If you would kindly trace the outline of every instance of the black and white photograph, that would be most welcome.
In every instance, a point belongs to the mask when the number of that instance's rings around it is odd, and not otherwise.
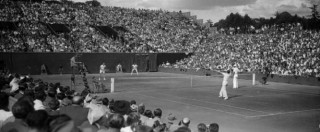
[[[0,0],[0,132],[320,132],[320,0]]]

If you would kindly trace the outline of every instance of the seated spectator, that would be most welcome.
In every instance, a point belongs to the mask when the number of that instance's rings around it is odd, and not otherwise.
[[[26,123],[29,127],[29,132],[31,131],[38,132],[46,132],[48,131],[49,123],[48,125],[48,120],[49,116],[46,111],[42,110],[40,110],[36,111],[30,112],[26,118]]]
[[[97,132],[120,132],[120,130],[124,125],[124,121],[125,121],[123,116],[120,114],[115,113],[115,114],[110,115],[108,118],[108,125],[107,123],[108,129],[101,129]]]
[[[60,104],[58,100],[56,99],[52,99],[52,101],[51,99],[49,103],[48,101],[48,108],[47,106],[46,110],[50,116],[55,116],[59,115],[59,110]]]
[[[25,96],[21,97],[18,101],[18,102],[23,101],[26,103],[27,103],[33,106],[35,105],[33,97],[25,94]]]
[[[64,114],[61,115],[53,117],[54,118],[50,120],[49,125],[50,123],[49,130],[51,132],[77,132],[75,128],[74,121],[68,116]]]
[[[153,114],[151,110],[146,110],[144,113],[144,114],[148,119],[145,121],[145,125],[152,127],[153,127],[154,122],[153,118]]]
[[[10,85],[11,88],[10,93],[12,93],[16,92],[19,88],[20,75],[19,74],[15,74],[13,79],[11,80]]]
[[[181,127],[189,127],[190,121],[190,119],[188,118],[182,118],[184,119],[180,121],[179,124]]]
[[[0,131],[2,126],[3,126],[3,122],[10,117],[13,116],[12,112],[8,110],[10,109],[8,108],[9,102],[9,95],[3,92],[0,92]]]
[[[90,105],[88,105],[89,110],[88,115],[88,121],[86,121],[83,123],[78,127],[81,131],[86,132],[95,132],[99,130],[99,129],[103,129],[105,128],[104,124],[107,123],[106,112],[106,110],[102,106],[104,105],[98,104],[94,101],[92,101],[91,100]]]
[[[34,99],[34,91],[30,89],[26,89],[28,90],[25,90],[23,97],[25,96],[29,96],[30,98]]]
[[[36,110],[45,110],[46,108],[43,103],[43,102],[46,98],[46,95],[44,91],[40,91],[35,93],[34,108]]]
[[[113,103],[114,104],[110,106],[110,110],[114,113],[117,113],[122,115],[125,116],[130,112],[130,102],[123,100],[117,100]]]
[[[209,125],[208,132],[219,132],[219,125],[217,123],[213,123]]]
[[[158,108],[154,110],[153,115],[154,113],[154,118],[152,118],[156,121],[160,121],[158,122],[162,123],[161,116],[162,118],[162,110],[159,108]]]
[[[15,94],[14,98],[18,99],[22,97],[22,95],[23,97],[26,89],[27,88],[23,86],[19,86],[18,92],[19,93]]]
[[[139,117],[138,113],[135,113],[133,112],[129,114],[126,121],[125,126],[126,127],[121,128],[121,132],[133,132],[133,128],[137,126],[138,124],[139,126],[140,120],[140,115]]]
[[[138,112],[140,116],[140,120],[142,125],[146,125],[145,124],[148,119],[149,118],[144,115],[145,111],[145,106],[142,102],[141,104],[139,104],[138,108]]]
[[[164,132],[168,130],[165,123],[160,123],[157,119],[157,122],[156,120],[153,127],[155,132]]]
[[[57,95],[57,99],[59,102],[60,107],[65,106],[63,103],[64,97],[65,99],[65,94],[63,93],[58,93]]]
[[[134,128],[136,130],[133,132],[154,132],[152,127],[151,127],[144,125],[139,125]]]
[[[9,122],[3,125],[2,129],[1,127],[1,132],[14,132],[12,131],[19,132],[24,132],[29,129],[28,128],[27,123],[26,125],[25,120],[27,116],[29,113],[34,111],[34,107],[27,102],[25,101],[20,100],[14,104],[12,108],[12,112],[14,117],[14,121],[13,122]],[[7,122],[6,120],[5,122]]]
[[[207,128],[208,130],[207,126],[203,123],[199,123],[197,127],[198,131],[199,132],[207,132]]]
[[[154,126],[154,122],[157,121],[159,121],[160,124],[162,124],[161,118],[162,114],[162,110],[159,108],[158,108],[154,110],[153,115],[154,117],[153,118],[149,118],[146,122],[146,125],[149,126]],[[149,114],[147,112],[147,110],[145,114]]]
[[[71,106],[67,106],[60,108],[60,114],[65,114],[69,116],[74,121],[74,125],[77,126],[81,125],[83,122],[88,120],[87,117],[89,109],[83,107],[83,98],[80,96],[74,96],[72,100],[72,104]],[[82,116],[79,116],[80,115]]]
[[[179,128],[178,122],[175,120],[177,120],[175,116],[171,113],[170,113],[167,118],[166,122],[167,130],[169,131],[173,131]]]
[[[66,99],[65,97],[62,101],[62,105],[64,106],[68,106],[72,104],[73,92],[69,90],[67,91],[66,92]]]
[[[111,113],[111,112],[109,108],[109,102],[108,98],[103,98],[102,100],[102,104],[104,105],[100,106],[104,108],[102,109],[105,109],[106,113],[106,117],[108,117]]]
[[[130,111],[133,112],[137,112],[138,105],[137,107],[136,102],[135,100],[131,100],[130,103]]]
[[[55,90],[52,88],[48,90],[46,98],[43,103],[43,105],[47,108],[48,108],[48,104],[51,100],[56,99],[56,90]]]
[[[180,127],[176,130],[173,132],[191,132],[190,128],[186,127],[182,126],[184,127]]]

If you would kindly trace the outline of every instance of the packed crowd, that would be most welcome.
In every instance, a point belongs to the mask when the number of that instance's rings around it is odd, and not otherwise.
[[[228,35],[222,34],[211,36],[200,26],[190,18],[184,17],[181,13],[177,13],[160,10],[135,9],[103,6],[98,7],[94,7],[84,4],[64,4],[57,2],[28,3],[22,2],[14,2],[5,0],[0,5],[5,8],[0,9],[1,14],[0,19],[3,21],[19,21],[17,31],[5,30],[1,32],[0,52],[111,52],[136,52],[141,53],[146,52],[150,53],[167,52],[176,53],[174,52],[193,53],[194,55],[178,62],[171,66],[180,68],[197,69],[229,69],[235,65],[244,71],[255,71],[257,70],[274,74],[304,76],[320,76],[320,65],[319,56],[320,48],[318,32],[302,30],[299,24],[263,27],[257,34],[244,34]],[[67,24],[70,31],[69,33],[51,33],[46,24],[50,23]],[[113,27],[117,31],[119,36],[116,38],[108,37],[95,26],[108,26]],[[18,16],[13,18],[14,15]]]
[[[112,7],[94,7],[84,4],[72,4],[72,5],[55,2],[30,3],[28,2],[15,2],[4,0],[7,2],[0,4],[6,8],[0,10],[7,15],[1,16],[1,21],[10,21],[28,23],[33,23],[27,25],[21,24],[18,29],[27,30],[24,32],[20,30],[14,32],[20,32],[25,39],[32,39],[40,45],[48,45],[46,46],[36,47],[41,49],[34,49],[30,45],[28,51],[33,52],[39,51],[42,52],[63,52],[67,51],[80,52],[192,52],[193,47],[195,47],[201,38],[202,30],[200,30],[200,26],[190,18],[183,17],[180,12],[173,16],[168,11],[156,10],[141,10]],[[67,24],[71,31],[68,37],[57,35],[55,37],[51,37],[54,33],[46,32],[49,30],[43,27],[45,23],[50,24],[56,23],[61,24]],[[93,28],[93,26],[103,26],[120,27],[126,31],[118,31],[119,35],[116,39],[109,37]],[[29,36],[27,28],[37,29],[42,35],[38,38]],[[5,47],[0,50],[7,52],[8,51],[21,51],[9,48],[11,47]],[[18,17],[12,20],[11,16],[18,14]],[[10,41],[8,42],[21,46],[21,44]],[[42,40],[50,39],[52,43]],[[94,43],[95,47],[91,47],[92,43]]]
[[[174,114],[163,115],[162,109],[158,108],[152,111],[146,108],[146,106],[142,103],[138,104],[135,100],[128,101],[124,100],[110,100],[106,97],[98,97],[85,90],[80,93],[71,90],[69,86],[61,86],[60,83],[49,83],[45,82],[40,79],[34,79],[28,76],[21,76],[17,74],[12,75],[7,72],[1,72],[0,81],[2,88],[0,94],[0,131],[3,132],[61,132],[168,132],[172,131],[177,132],[191,132],[190,124],[191,120],[188,118],[177,119]],[[199,123],[197,127],[197,132],[219,132],[219,125],[215,123],[207,125],[203,123]]]
[[[205,39],[203,43],[199,45],[193,56],[182,60],[168,67],[192,69],[219,69],[223,70],[230,69],[235,66],[247,72],[254,71],[268,72],[271,74],[305,76],[313,76],[320,77],[320,41],[319,32],[302,30],[298,25],[287,25],[287,28],[270,27],[269,31],[265,31],[269,33],[251,34],[225,35],[219,35],[212,38]],[[165,67],[169,66],[164,65]]]

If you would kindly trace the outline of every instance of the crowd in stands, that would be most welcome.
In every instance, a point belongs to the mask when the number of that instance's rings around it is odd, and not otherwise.
[[[44,2],[40,3],[20,2],[15,2],[3,0],[0,11],[0,21],[8,21],[17,22],[17,30],[5,30],[1,31],[1,42],[0,52],[7,52],[100,52],[105,53],[112,52],[151,53],[168,52],[173,53],[177,52],[190,53],[194,55],[172,65],[172,67],[194,69],[228,69],[235,66],[239,67],[243,71],[257,71],[268,72],[274,74],[304,76],[320,76],[320,63],[319,54],[320,50],[319,37],[319,32],[313,31],[303,30],[299,24],[264,26],[262,30],[255,34],[242,34],[230,35],[222,34],[211,36],[207,33],[205,29],[198,24],[193,19],[183,16],[180,12],[174,13],[162,10],[134,9],[126,8],[101,6],[95,7],[85,4],[68,4],[56,2]],[[66,24],[70,32],[61,33],[52,31],[47,24],[56,24]],[[109,26],[114,28],[118,33],[116,39],[105,34],[96,26]]]
[[[153,110],[147,109],[143,103],[138,104],[135,100],[128,101],[124,100],[110,100],[106,97],[98,97],[85,90],[79,93],[67,86],[63,86],[59,83],[49,83],[39,79],[34,79],[28,76],[21,76],[17,74],[12,75],[7,72],[1,72],[0,81],[1,85],[0,100],[0,131],[3,132],[64,132],[171,132],[191,132],[190,124],[191,120],[187,117],[180,119],[176,118],[174,114],[164,115],[162,109],[158,108]],[[219,132],[219,125],[215,123],[207,125],[203,123],[199,123],[196,129],[200,132]]]
[[[177,62],[171,65],[162,65],[165,67],[170,67],[192,69],[218,69],[222,70],[231,69],[235,66],[246,72],[254,71],[269,72],[269,74],[305,76],[311,76],[320,77],[320,39],[319,32],[302,30],[298,23],[297,25],[286,25],[280,28],[275,26],[271,27],[264,32],[257,34],[218,35],[211,38],[205,39],[203,43],[199,45],[193,56],[190,57]]]
[[[27,46],[29,52],[64,52],[68,51],[79,52],[191,52],[201,37],[202,32],[199,25],[190,18],[182,17],[181,13],[174,16],[170,15],[168,11],[156,10],[141,10],[113,7],[94,7],[84,4],[67,4],[56,2],[44,2],[40,3],[20,2],[14,2],[6,0],[1,5],[7,8],[0,10],[6,15],[1,17],[1,21],[10,21],[24,23],[19,26],[18,31],[13,31],[24,35],[20,36],[25,39],[34,39],[35,42],[45,46],[35,47]],[[56,24],[67,24],[71,31],[68,35],[60,35],[56,32],[47,32],[49,27],[43,26],[46,24]],[[94,26],[103,26],[120,27],[119,36],[116,38],[109,37],[105,34],[98,31]],[[31,37],[27,33],[29,28],[35,29],[39,38]],[[10,48],[12,47],[4,47],[0,51],[22,51]],[[15,14],[19,14],[13,20],[11,19]],[[95,47],[91,47],[92,43],[94,43]],[[29,45],[29,43],[24,43],[24,45]],[[46,39],[50,39],[49,43]],[[21,46],[23,44],[16,44]],[[25,32],[20,30],[26,30]]]

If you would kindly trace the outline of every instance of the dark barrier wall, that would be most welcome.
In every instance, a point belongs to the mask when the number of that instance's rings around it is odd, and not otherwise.
[[[316,86],[320,86],[320,78],[310,77],[288,76],[270,75],[267,78],[267,82],[277,82],[293,84],[309,85]],[[221,74],[214,71],[205,70],[201,69],[197,71],[198,70],[190,69],[172,68],[163,68],[161,67],[157,69],[160,72],[165,72],[183,74],[198,75],[203,76],[208,75],[206,76],[215,75],[221,75]],[[257,82],[261,82],[263,76],[264,77],[266,76],[262,74],[256,73],[256,80]],[[239,78],[242,79],[248,80],[252,80],[252,76],[241,76],[240,74]],[[251,74],[249,73],[243,73],[246,74]]]
[[[109,68],[109,72],[115,72],[115,68],[118,63],[122,65],[124,72],[131,72],[131,66],[134,62],[138,64],[138,70],[143,72],[148,71],[154,72],[158,70],[158,65],[168,61],[168,62],[173,63],[186,57],[191,56],[184,53],[121,53],[82,53],[77,61],[83,62],[86,66],[90,73],[99,73],[99,67],[104,61],[108,70]],[[70,62],[70,58],[76,54],[74,53],[0,53],[0,70],[4,67],[8,68],[12,72],[23,74],[41,74],[41,65],[45,64],[49,74],[55,74],[59,73],[59,66],[62,65],[63,69],[63,73],[71,73]]]
[[[157,59],[157,65],[160,65],[167,62],[167,61],[171,64],[175,63],[175,62],[184,58],[186,58],[192,55],[193,54],[178,53],[160,53],[156,55],[158,56]]]
[[[12,72],[23,74],[41,74],[41,65],[45,64],[49,74],[55,74],[59,73],[59,66],[62,65],[63,69],[63,73],[71,73],[70,58],[76,54],[74,53],[0,53],[0,68],[6,67]],[[131,72],[131,65],[137,62],[139,71],[157,71],[157,54],[146,54],[124,53],[82,53],[77,61],[83,62],[87,68],[90,73],[99,73],[99,67],[104,61],[109,72],[115,72],[116,65],[120,63],[122,65],[124,72]]]

